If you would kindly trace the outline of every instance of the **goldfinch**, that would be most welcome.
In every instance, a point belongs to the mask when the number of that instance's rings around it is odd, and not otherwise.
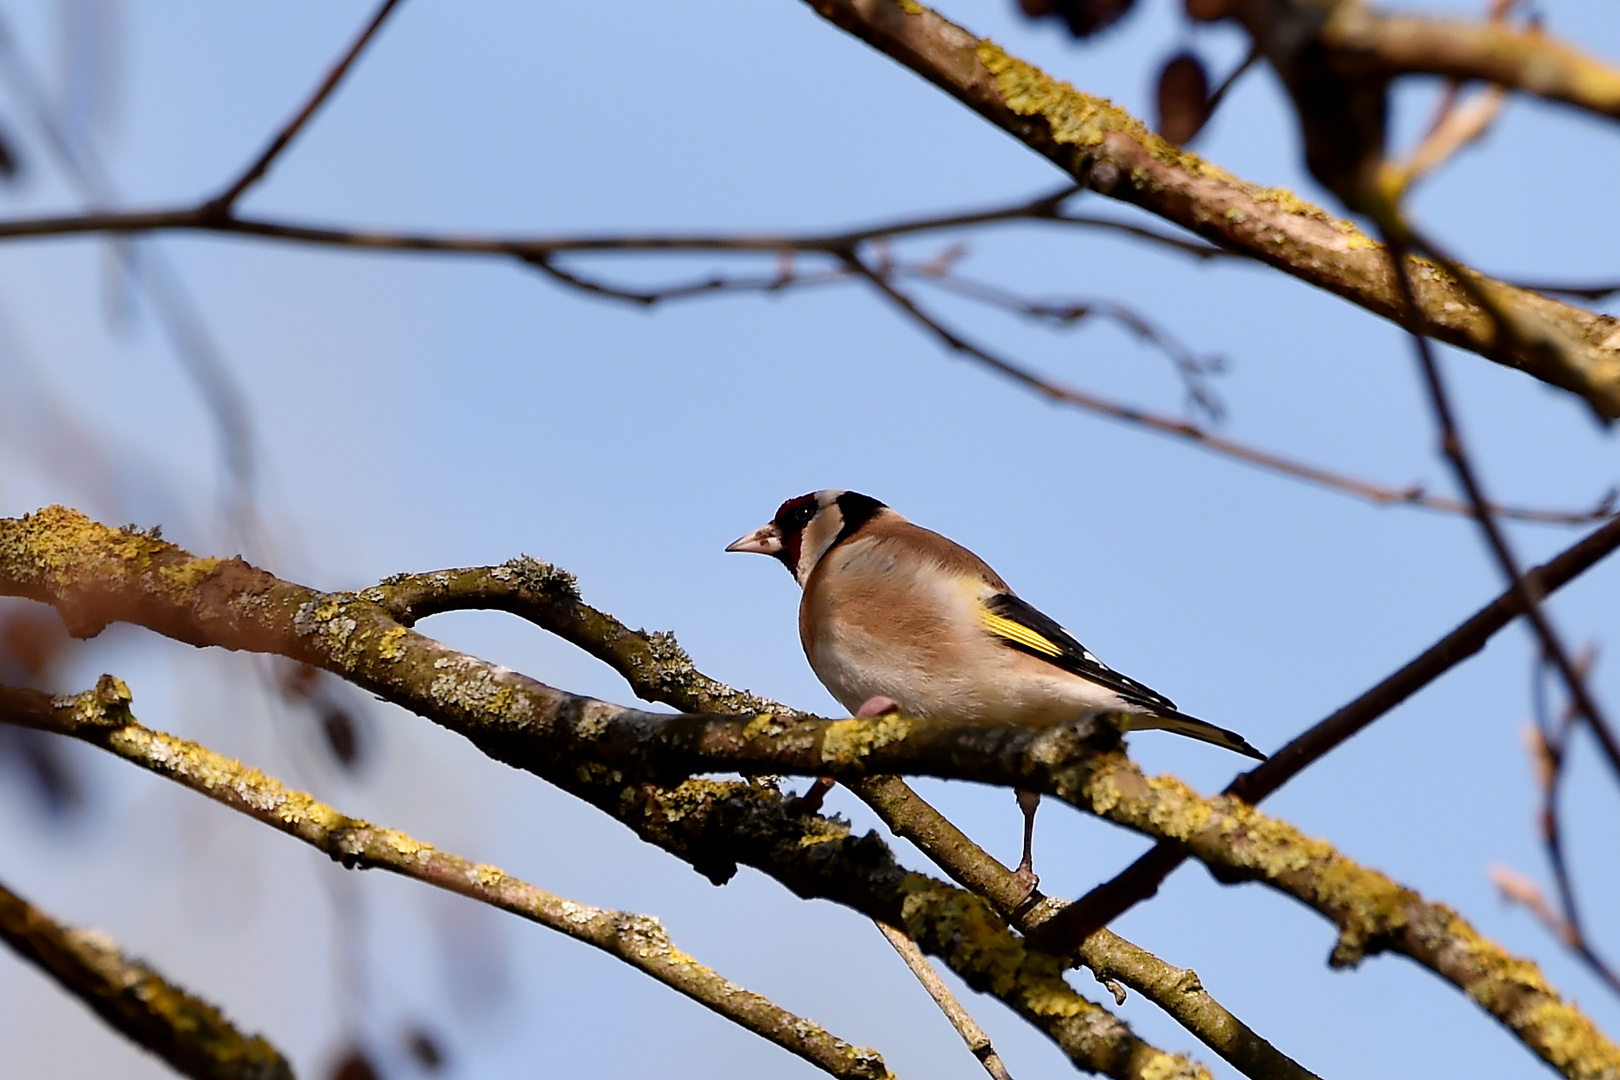
[[[1108,667],[1059,624],[1017,596],[995,571],[971,552],[943,536],[912,523],[876,499],[852,491],[824,490],[783,502],[771,522],[730,544],[725,551],[768,554],[784,564],[802,588],[799,631],[810,666],[834,698],[853,714],[870,716],[894,709],[916,717],[1039,728],[1078,717],[1090,709],[1115,713],[1123,730],[1161,729],[1206,741],[1261,760],[1265,757],[1238,734],[1180,712],[1168,698]],[[1032,883],[1030,840],[1037,794],[1019,793],[1026,823],[1019,875]]]

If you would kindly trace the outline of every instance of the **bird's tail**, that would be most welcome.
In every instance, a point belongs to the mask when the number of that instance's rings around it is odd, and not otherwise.
[[[1124,717],[1123,730],[1165,730],[1220,746],[1255,759],[1266,760],[1266,755],[1257,750],[1239,734],[1202,720],[1178,712],[1167,716],[1132,714]]]

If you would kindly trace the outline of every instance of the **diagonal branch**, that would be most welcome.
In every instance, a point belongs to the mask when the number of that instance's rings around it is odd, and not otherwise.
[[[905,771],[1041,791],[1151,838],[1181,843],[1223,881],[1257,881],[1303,902],[1339,928],[1333,963],[1351,966],[1372,951],[1400,951],[1453,983],[1551,1065],[1569,1076],[1620,1076],[1620,1050],[1549,985],[1533,963],[1509,955],[1456,914],[1229,795],[1206,800],[1172,777],[1147,778],[1118,750],[1119,734],[1100,716],[1038,732],[903,717],[831,721],[758,714],[723,716],[653,714],[568,694],[413,633],[363,595],[314,592],[234,560],[199,559],[148,534],[99,526],[75,512],[53,508],[22,519],[0,519],[0,592],[51,602],[76,634],[88,635],[112,621],[131,621],[191,644],[272,652],[320,667],[463,735],[489,756],[534,773],[587,801],[720,883],[742,863],[762,869],[801,896],[829,898],[895,927],[1053,1038],[1078,1066],[1118,1077],[1203,1074],[1194,1065],[1142,1043],[1112,1015],[1075,993],[1062,978],[1063,962],[1013,936],[987,904],[971,894],[904,870],[877,836],[850,837],[847,826],[805,813],[778,792],[758,785],[695,779],[664,788],[644,782],[719,770],[861,777]]]
[[[1013,1080],[989,1038],[968,1012],[963,1008],[914,943],[900,931],[883,923],[875,923],[878,929],[923,986],[993,1080]]]
[[[1246,255],[1399,323],[1404,305],[1382,246],[1356,228],[1287,192],[1247,183],[1152,134],[1141,122],[1105,100],[1081,92],[956,25],[914,0],[805,0],[817,13],[930,81],[1094,191],[1138,206],[1221,246]],[[1620,417],[1620,338],[1615,320],[1481,277],[1477,279],[1530,332],[1519,342],[1502,340],[1491,317],[1456,280],[1427,263],[1416,285],[1423,332],[1578,394],[1605,421]]]
[[[728,980],[675,947],[657,918],[582,905],[521,881],[492,866],[463,859],[397,831],[352,818],[264,774],[195,743],[145,728],[129,715],[129,691],[121,681],[104,675],[95,689],[73,697],[52,698],[40,692],[0,687],[0,721],[78,738],[184,786],[316,848],[351,869],[381,868],[486,903],[598,948],[755,1034],[762,1036],[832,1075],[853,1080],[891,1080],[892,1076],[878,1053],[839,1040],[813,1021],[798,1016]]]
[[[1472,514],[1472,507],[1457,500],[1425,493],[1420,487],[1394,489],[1295,460],[1219,435],[1191,422],[1124,405],[1054,381],[987,350],[949,328],[892,283],[888,276],[869,266],[857,253],[845,254],[846,264],[900,311],[951,351],[966,355],[1050,400],[1186,440],[1210,451],[1271,472],[1293,477],[1314,485],[1346,493],[1379,505],[1412,505],[1449,513]],[[1517,519],[1570,524],[1576,519],[1593,520],[1591,515],[1517,507],[1492,507],[1496,513]],[[1606,498],[1597,510],[1607,517],[1609,502]]]
[[[279,1051],[262,1037],[244,1035],[214,1006],[173,985],[146,964],[126,959],[113,941],[99,931],[67,927],[0,884],[0,938],[106,1021],[109,1025],[186,1076],[202,1080],[292,1080],[292,1069]]]

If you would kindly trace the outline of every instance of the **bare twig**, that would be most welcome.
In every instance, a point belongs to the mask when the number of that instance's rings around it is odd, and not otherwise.
[[[832,234],[742,234],[551,237],[456,236],[331,229],[234,216],[212,218],[197,208],[100,214],[0,222],[0,238],[99,232],[132,233],[174,229],[212,231],[335,246],[513,257],[537,269],[561,285],[602,297],[648,306],[668,300],[723,293],[777,291],[787,287],[837,284],[854,268],[842,254],[882,238],[1019,220],[1035,220],[1120,230],[1205,257],[1229,254],[1219,248],[1186,242],[1125,223],[1060,214],[1058,207],[1075,190],[1068,186],[1057,193],[997,208],[897,221]],[[1389,487],[1300,462],[1218,435],[1185,420],[1161,415],[1057,384],[952,336],[942,339],[950,348],[975,357],[1050,399],[1195,443],[1207,450],[1380,505],[1407,505],[1448,513],[1470,513],[1465,502],[1425,492],[1421,486]],[[791,273],[737,278],[713,276],[659,288],[628,288],[590,278],[558,264],[559,254],[658,251],[726,252],[780,255],[785,252],[819,253],[839,259],[844,269],[797,277]],[[1578,524],[1605,517],[1610,510],[1605,500],[1589,511],[1497,506],[1498,516],[1554,524]],[[1190,352],[1124,309],[1093,304],[1087,307],[1123,322],[1171,356],[1185,374]],[[915,271],[915,276],[991,303],[990,289]],[[1028,315],[1061,321],[1077,317],[1079,309],[1019,303]],[[1206,389],[1190,382],[1187,388],[1196,401],[1213,402]],[[913,269],[894,266],[895,276],[913,276]]]
[[[228,215],[234,205],[247,190],[264,176],[274,161],[327,100],[397,5],[398,0],[384,0],[373,17],[343,55],[336,62],[303,105],[272,138],[262,151],[227,189],[203,204],[202,212],[218,216]]]
[[[987,350],[949,328],[862,259],[858,253],[849,250],[844,257],[851,270],[869,282],[875,290],[947,348],[970,357],[1051,400],[1187,440],[1199,446],[1250,465],[1351,494],[1379,505],[1411,505],[1453,513],[1472,513],[1467,503],[1427,494],[1420,488],[1392,489],[1304,463],[1232,440],[1188,422],[1120,404],[1051,380]],[[1573,514],[1524,508],[1500,508],[1518,519],[1569,524],[1594,520],[1590,513]],[[1607,498],[1598,508],[1602,517],[1609,513]]]
[[[728,980],[675,947],[657,918],[579,904],[510,876],[495,867],[466,860],[397,831],[352,818],[302,792],[289,790],[275,779],[195,743],[146,728],[129,715],[129,692],[120,681],[104,675],[97,688],[74,697],[52,699],[41,693],[0,687],[0,721],[77,737],[315,847],[350,868],[380,868],[489,904],[600,949],[713,1011],[835,1076],[859,1080],[887,1080],[892,1076],[878,1053],[838,1040],[818,1024],[788,1011]]]
[[[900,956],[968,1046],[970,1051],[994,1080],[1013,1080],[996,1051],[990,1039],[957,1000],[914,943],[903,932],[878,921],[876,927]]]
[[[293,1073],[284,1056],[260,1035],[244,1035],[215,1007],[170,982],[146,964],[126,959],[111,938],[96,930],[67,927],[0,884],[0,938],[132,1041],[163,1059],[181,1074],[201,1080],[292,1080]]]
[[[1402,186],[1408,186],[1438,167],[1465,147],[1486,134],[1507,102],[1507,92],[1499,86],[1491,86],[1477,93],[1464,104],[1444,109],[1436,124],[1407,162],[1398,167],[1402,175]]]
[[[1533,884],[1506,871],[1492,875],[1504,895],[1523,903],[1614,992],[1620,995],[1620,975],[1596,950],[1586,933],[1564,846],[1559,798],[1566,771],[1570,730],[1580,715],[1572,703],[1561,711],[1555,720],[1548,703],[1545,683],[1546,657],[1538,659],[1534,682],[1537,724],[1528,732],[1535,761],[1536,780],[1543,796],[1539,825],[1560,901],[1556,913],[1540,896]],[[1576,662],[1583,678],[1590,670],[1594,655],[1589,651]]]
[[[1551,295],[1560,295],[1596,301],[1606,299],[1620,292],[1620,282],[1588,284],[1546,282],[1532,282],[1513,282],[1515,288]]]
[[[1237,777],[1224,791],[1256,805],[1330,751],[1458,664],[1481,651],[1489,639],[1525,610],[1518,589],[1509,588],[1410,662],[1285,745],[1260,766]],[[1083,896],[1044,932],[1043,943],[1058,950],[1113,920],[1136,903],[1153,896],[1161,882],[1188,856],[1178,844],[1160,843],[1133,863],[1122,873]],[[1620,517],[1611,520],[1530,573],[1539,594],[1549,596],[1620,547]]]

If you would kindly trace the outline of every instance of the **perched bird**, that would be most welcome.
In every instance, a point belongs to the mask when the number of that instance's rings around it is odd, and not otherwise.
[[[1118,714],[1123,731],[1162,728],[1263,760],[1265,756],[1236,733],[1180,712],[1168,698],[1108,667],[1060,625],[1023,600],[980,558],[947,538],[912,523],[876,499],[851,491],[823,490],[784,502],[771,522],[729,545],[725,551],[761,553],[782,561],[803,589],[798,626],[810,667],[836,700],[855,715],[873,716],[895,709],[916,717],[1035,728],[1057,724],[1096,709]],[[1019,792],[1026,825],[1019,876],[1034,885],[1030,847],[1038,793]]]

